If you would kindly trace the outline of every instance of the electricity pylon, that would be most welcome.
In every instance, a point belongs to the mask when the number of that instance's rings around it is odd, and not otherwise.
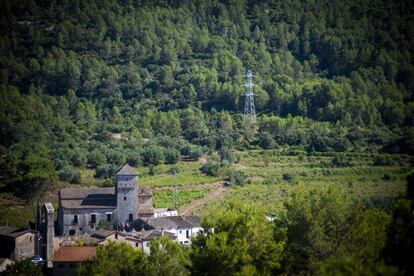
[[[252,71],[249,69],[246,75],[247,79],[246,83],[242,86],[247,86],[247,90],[245,94],[245,101],[244,114],[245,118],[249,118],[254,119],[256,118],[255,105],[254,101],[253,84],[252,78],[253,76]]]

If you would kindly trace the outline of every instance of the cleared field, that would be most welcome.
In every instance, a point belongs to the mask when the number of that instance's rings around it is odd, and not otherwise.
[[[202,214],[206,214],[217,208],[224,209],[227,201],[239,201],[257,205],[272,213],[278,213],[283,212],[285,198],[301,184],[301,188],[331,188],[344,190],[352,196],[365,202],[367,206],[373,205],[380,206],[386,209],[392,208],[395,197],[404,192],[406,183],[405,177],[411,170],[408,156],[395,155],[391,156],[391,165],[374,166],[374,160],[378,154],[350,153],[343,154],[333,153],[318,154],[309,156],[304,153],[296,153],[289,155],[276,151],[270,152],[253,151],[249,152],[238,152],[239,162],[233,165],[234,169],[242,171],[247,175],[247,184],[241,187],[235,187],[231,189],[226,197],[220,200],[207,204],[198,211]],[[343,167],[336,167],[332,165],[334,157],[346,158],[349,164]]]
[[[231,165],[231,169],[244,172],[247,177],[246,185],[242,186],[235,186],[228,188],[223,196],[210,196],[217,188],[220,178],[206,176],[200,173],[199,168],[202,164],[198,161],[192,162],[183,162],[173,165],[158,165],[152,175],[149,174],[149,168],[143,167],[136,168],[140,174],[139,185],[152,188],[154,208],[173,207],[173,190],[174,176],[170,173],[173,168],[177,169],[178,205],[182,208],[198,199],[202,204],[197,204],[194,211],[204,215],[217,208],[224,209],[227,201],[238,201],[256,204],[271,213],[278,213],[283,212],[284,200],[298,187],[343,189],[356,198],[364,201],[368,205],[382,206],[384,208],[392,208],[395,197],[404,192],[406,175],[413,170],[410,166],[409,156],[399,155],[388,156],[369,153],[316,153],[309,155],[300,151],[272,150],[274,151],[256,151],[236,152],[237,162]],[[25,202],[9,193],[0,193],[0,224],[27,225],[28,220],[33,220],[34,213],[33,202]],[[94,171],[86,168],[82,172],[82,184],[72,186],[100,186],[105,180],[94,178]],[[69,183],[58,183],[55,190],[50,192],[45,198],[50,198],[56,209],[57,205],[56,195],[58,187],[69,186]],[[348,163],[339,167],[333,165],[333,159],[339,156],[346,159]],[[391,161],[386,165],[379,165],[374,162],[379,157],[388,157]]]

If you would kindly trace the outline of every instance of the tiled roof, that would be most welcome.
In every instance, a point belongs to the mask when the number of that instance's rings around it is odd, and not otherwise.
[[[71,209],[75,209],[104,208],[116,208],[116,204],[115,191],[113,187],[109,188],[68,188],[60,190],[61,204],[63,208]]]
[[[138,175],[137,171],[132,167],[128,165],[130,164],[125,164],[117,173],[116,175]]]
[[[193,215],[189,215],[191,216],[183,216],[183,218],[186,222],[190,223],[193,227],[200,227],[201,225],[201,217]]]
[[[96,195],[97,194],[106,194],[115,194],[115,190],[114,186],[109,188],[69,188],[61,189],[60,192],[60,197],[63,199],[82,199],[92,194]]]
[[[178,228],[191,228],[196,226],[200,226],[201,219],[196,216],[170,216],[168,217],[160,217],[142,218],[135,220],[131,223],[131,227],[137,231],[148,230],[164,230]]]
[[[54,256],[53,261],[56,262],[74,262],[91,261],[95,260],[96,256],[96,247],[62,247]]]
[[[186,221],[185,221],[182,216],[169,216],[171,217],[166,217],[170,220],[176,224],[178,228],[186,227],[187,229],[187,227],[191,228],[192,226],[193,225]]]
[[[115,233],[115,231],[114,230],[110,230],[102,228],[101,228],[97,230],[92,233],[91,236],[103,239],[105,239]]]
[[[27,228],[20,228],[12,226],[0,226],[0,235],[7,236],[15,238],[27,233],[34,233],[36,232],[32,230]]]
[[[174,234],[166,231],[153,230],[150,230],[146,231],[142,231],[140,232],[141,236],[140,239],[144,241],[148,241],[153,240],[162,236],[167,236],[172,239],[175,239],[176,237]]]

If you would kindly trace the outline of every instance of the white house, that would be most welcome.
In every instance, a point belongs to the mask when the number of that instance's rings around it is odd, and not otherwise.
[[[177,210],[170,208],[158,208],[154,210],[154,217],[164,217],[177,216],[178,214]]]
[[[181,244],[191,244],[191,240],[194,235],[201,233],[204,231],[201,225],[201,218],[197,216],[170,216],[166,217],[162,217],[142,218],[136,220],[132,222],[131,226],[135,231],[150,230],[155,230],[168,232],[174,234],[177,238],[175,240]]]

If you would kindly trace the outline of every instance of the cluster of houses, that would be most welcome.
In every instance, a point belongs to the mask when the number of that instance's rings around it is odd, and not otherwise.
[[[20,260],[30,258],[36,263],[44,265],[55,275],[74,275],[79,264],[83,262],[92,261],[96,258],[96,247],[100,245],[104,246],[110,242],[121,242],[130,244],[133,248],[140,249],[149,254],[151,241],[160,237],[165,236],[183,245],[189,245],[193,236],[199,234],[203,234],[200,216],[179,216],[176,210],[167,208],[163,209],[154,209],[152,202],[152,191],[148,189],[138,187],[138,172],[126,163],[115,176],[115,188],[67,188],[59,190],[59,202],[56,222],[55,218],[55,211],[51,203],[43,203],[36,223],[38,231],[28,229],[6,226],[0,226],[0,274],[7,265]]]

